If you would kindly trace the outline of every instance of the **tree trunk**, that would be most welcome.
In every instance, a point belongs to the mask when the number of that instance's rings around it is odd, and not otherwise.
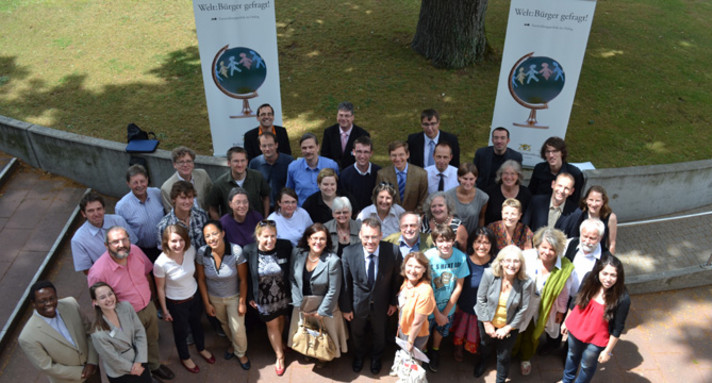
[[[483,61],[487,48],[487,44],[485,32],[485,16],[488,0],[422,0],[419,18],[414,38],[411,45],[414,50],[430,60],[434,66],[445,68],[460,68]]]

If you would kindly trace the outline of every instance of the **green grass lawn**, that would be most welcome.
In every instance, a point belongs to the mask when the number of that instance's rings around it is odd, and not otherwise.
[[[0,10],[0,114],[49,127],[123,142],[128,121],[160,134],[164,150],[184,143],[207,155],[212,152],[191,1],[125,0],[119,1],[43,0],[2,0]],[[487,17],[487,32],[494,54],[481,65],[459,70],[437,70],[410,49],[421,2],[414,0],[376,0],[346,1],[324,0],[276,1],[283,116],[294,145],[303,131],[317,132],[334,123],[337,103],[348,99],[357,106],[356,123],[368,129],[376,141],[376,162],[386,162],[385,148],[388,142],[419,130],[419,111],[432,106],[442,113],[442,129],[459,134],[463,160],[471,159],[476,148],[487,143],[510,2],[490,1]],[[599,0],[567,135],[571,161],[591,161],[598,167],[617,167],[698,160],[712,157],[710,130],[712,103],[712,35],[707,24],[712,18],[712,2],[696,0]]]

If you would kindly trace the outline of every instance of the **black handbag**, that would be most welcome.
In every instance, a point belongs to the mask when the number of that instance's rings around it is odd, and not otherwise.
[[[154,152],[157,148],[159,143],[154,132],[146,132],[134,123],[130,123],[127,127],[127,140],[128,144],[126,148],[126,152],[139,153],[149,153]]]

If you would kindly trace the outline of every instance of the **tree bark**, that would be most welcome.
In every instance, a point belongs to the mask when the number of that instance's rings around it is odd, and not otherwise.
[[[477,63],[482,61],[487,51],[487,44],[485,32],[485,16],[488,0],[422,0],[419,18],[415,35],[411,44],[412,48],[431,62],[434,66],[444,68],[460,68]]]

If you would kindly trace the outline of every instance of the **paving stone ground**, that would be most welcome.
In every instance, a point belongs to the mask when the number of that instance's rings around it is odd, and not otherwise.
[[[700,383],[712,381],[712,299],[712,285],[699,288],[633,296],[627,327],[610,362],[600,367],[593,382],[679,382]],[[80,198],[85,188],[68,180],[23,167],[0,191],[0,319],[13,310],[18,298]],[[374,378],[366,368],[362,374],[352,373],[350,354],[328,364],[326,368],[316,370],[313,365],[300,363],[295,353],[288,353],[286,374],[280,378],[274,374],[272,353],[263,326],[253,325],[248,328],[249,355],[253,368],[248,372],[243,371],[235,360],[225,361],[220,357],[227,347],[226,341],[207,329],[206,347],[219,357],[216,365],[208,365],[192,350],[202,371],[194,376],[181,367],[173,342],[170,324],[161,321],[160,328],[161,359],[177,373],[174,382],[346,382],[397,381],[386,375],[395,349],[387,350],[383,373]],[[686,267],[706,262],[711,247],[709,237],[711,216],[703,216],[659,223],[623,227],[619,229],[618,254],[625,262],[627,276]],[[69,246],[65,245],[49,268],[47,278],[55,283],[61,296],[75,296],[88,314],[92,315],[85,276],[74,271]],[[46,382],[46,378],[31,365],[19,348],[16,339],[20,331],[16,329],[10,340],[0,352],[0,383],[30,382]],[[442,365],[439,373],[427,375],[430,382],[495,382],[495,372],[492,367],[482,380],[472,376],[474,358],[461,363],[454,362],[450,356],[453,349],[446,340],[442,352]],[[561,378],[562,366],[561,359],[553,355],[538,355],[533,360],[533,373],[527,377],[521,376],[517,359],[513,360],[510,376],[511,382],[556,382]],[[31,312],[28,308],[23,314],[21,323],[25,323]],[[7,158],[0,155],[0,167]]]

